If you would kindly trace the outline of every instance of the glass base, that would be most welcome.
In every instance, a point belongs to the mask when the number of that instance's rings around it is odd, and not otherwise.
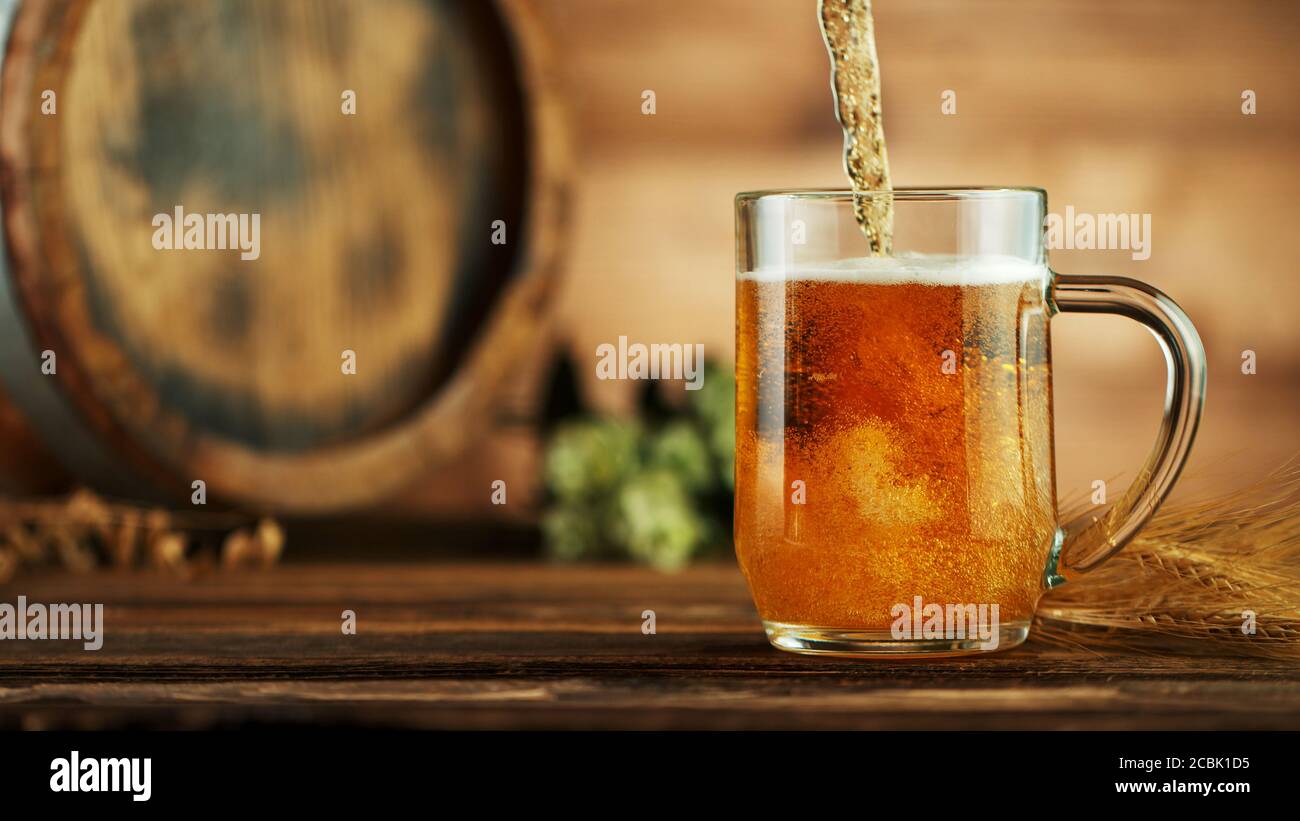
[[[1024,642],[1029,632],[1029,621],[999,625],[996,647],[978,638],[901,640],[894,638],[889,630],[862,630],[847,628],[829,628],[764,621],[763,625],[771,644],[780,649],[801,654],[852,657],[931,658],[971,655],[1010,649]]]

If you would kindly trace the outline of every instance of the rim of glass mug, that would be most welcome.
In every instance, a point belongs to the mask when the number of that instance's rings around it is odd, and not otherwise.
[[[900,187],[887,192],[856,193],[848,188],[777,188],[742,192],[734,196],[737,231],[736,275],[761,268],[782,267],[794,262],[817,263],[840,257],[862,236],[853,217],[866,201],[889,199],[894,217],[894,256],[918,253],[932,253],[973,258],[1015,257],[1037,265],[1046,265],[1049,249],[1045,233],[1048,219],[1047,193],[1043,188],[1024,186]],[[774,228],[779,225],[798,230],[798,237],[788,242]],[[1050,279],[1050,272],[1044,271],[1044,283]],[[934,229],[946,225],[946,233]]]
[[[792,199],[852,200],[856,197],[866,199],[891,196],[898,201],[937,201],[966,199],[1013,198],[1031,196],[1046,200],[1047,192],[1044,188],[1029,186],[936,186],[932,187],[901,187],[883,191],[856,193],[850,189],[823,188],[813,189],[790,188],[755,190],[741,192],[735,195],[736,202],[775,198]]]

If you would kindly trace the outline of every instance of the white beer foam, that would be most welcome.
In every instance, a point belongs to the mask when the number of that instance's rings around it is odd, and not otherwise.
[[[737,275],[737,279],[763,282],[782,281],[823,281],[841,283],[879,284],[916,284],[953,286],[1034,282],[1044,280],[1048,275],[1047,266],[1018,257],[1003,255],[970,256],[905,254],[891,257],[865,257],[814,263],[793,263],[782,266],[771,265]]]

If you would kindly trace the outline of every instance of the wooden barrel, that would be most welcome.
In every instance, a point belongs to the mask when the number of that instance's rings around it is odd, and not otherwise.
[[[540,318],[552,289],[564,219],[565,138],[552,80],[532,16],[523,0],[27,0],[1,24],[8,34],[0,88],[0,200],[7,253],[0,275],[0,451],[0,489],[41,490],[56,483],[57,468],[112,495],[188,501],[193,480],[204,480],[210,498],[275,512],[335,511],[374,503],[459,454],[490,421],[494,398],[537,344]]]

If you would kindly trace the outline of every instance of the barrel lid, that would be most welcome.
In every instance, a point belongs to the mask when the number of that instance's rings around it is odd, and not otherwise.
[[[16,398],[29,397],[44,436],[72,469],[119,485],[142,473],[169,495],[187,494],[192,479],[205,479],[211,493],[259,507],[292,511],[336,509],[372,502],[462,449],[469,431],[483,426],[492,392],[535,339],[537,315],[549,288],[562,209],[558,117],[533,25],[519,3],[465,4],[417,0],[373,0],[359,13],[354,3],[309,1],[166,4],[160,0],[72,0],[20,8],[4,65],[0,137],[12,288],[0,291],[25,322],[27,357],[44,348],[58,352],[60,410],[51,411],[48,381],[38,389],[39,359],[22,375],[4,374]],[[55,114],[41,113],[45,90],[54,91]]]

